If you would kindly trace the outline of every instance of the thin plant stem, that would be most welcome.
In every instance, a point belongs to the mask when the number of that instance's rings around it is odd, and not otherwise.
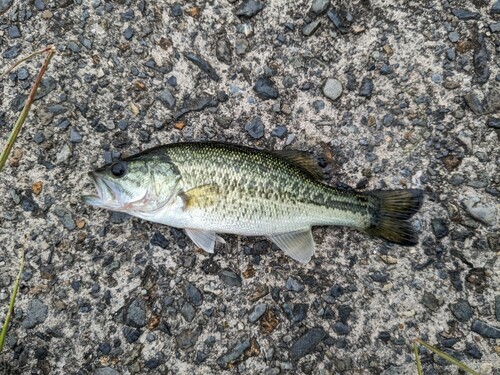
[[[417,341],[415,340],[413,347],[414,351],[416,364],[417,368],[417,374],[419,375],[423,375],[423,372],[421,363],[418,351]]]
[[[53,46],[49,46],[34,52],[18,61],[3,73],[0,76],[0,80],[1,80],[14,69],[22,63],[26,61],[39,54],[45,53],[50,51],[56,47]]]
[[[449,362],[455,365],[465,371],[473,375],[481,375],[480,373],[475,371],[456,359],[441,351],[433,346],[422,340],[418,338],[415,341],[415,342],[433,352]],[[418,363],[417,365],[417,370],[418,368]]]
[[[8,329],[11,317],[13,312],[16,299],[19,287],[20,281],[24,267],[25,260],[24,255],[24,248],[20,252],[20,265],[18,274],[14,284],[14,289],[10,301],[9,307],[2,330],[0,333],[0,353],[3,348],[4,342]]]
[[[50,62],[56,51],[55,46],[51,46],[41,51],[44,52],[48,52],[48,53],[35,81],[24,107],[11,132],[8,139],[5,147],[0,156],[0,172],[2,171],[13,147],[13,146],[29,112],[32,103],[33,103],[35,95],[40,84],[43,76],[47,69]],[[20,61],[26,60],[27,58],[42,52],[38,51],[24,59]],[[17,63],[14,67],[18,65]]]

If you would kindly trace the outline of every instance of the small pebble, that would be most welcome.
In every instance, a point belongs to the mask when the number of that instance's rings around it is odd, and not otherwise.
[[[295,341],[292,346],[290,350],[290,358],[294,361],[298,361],[299,359],[312,352],[316,347],[327,335],[323,328],[319,327],[313,327]]]
[[[467,300],[463,299],[459,299],[456,303],[450,305],[450,309],[453,314],[457,320],[464,323],[468,321],[472,318],[474,312]]]
[[[183,12],[182,7],[178,2],[176,2],[172,4],[171,9],[171,15],[174,17],[178,17],[182,16]]]
[[[286,136],[287,132],[287,128],[284,126],[278,126],[271,132],[271,136],[276,137],[282,139]]]
[[[332,328],[336,334],[344,336],[349,334],[350,330],[349,326],[343,322],[336,322],[332,327]]]
[[[499,327],[495,327],[483,321],[479,320],[475,320],[472,324],[472,331],[486,338],[496,339],[500,339],[500,329]]]
[[[199,289],[195,286],[189,282],[185,284],[185,289],[184,287],[186,297],[193,305],[197,306],[201,306],[203,302],[203,295]]]
[[[215,81],[219,81],[220,78],[210,63],[196,54],[192,53],[184,52],[186,53],[183,53],[184,56],[201,70],[207,74],[209,78]]]
[[[462,203],[466,211],[468,212],[470,216],[488,226],[493,226],[496,222],[497,209],[495,204],[490,205],[481,203],[480,198],[476,196],[468,196]]]
[[[264,135],[264,126],[260,117],[256,117],[254,120],[249,123],[245,125],[245,130],[251,137],[255,139],[259,139],[263,137]]]
[[[317,15],[322,14],[327,11],[329,4],[330,6],[330,0],[313,0],[311,7],[311,11]]]
[[[12,25],[7,28],[7,34],[10,39],[14,39],[22,37],[21,36],[21,32],[18,26],[14,25]]]
[[[235,41],[235,51],[237,55],[243,55],[247,52],[249,45],[248,41],[244,38],[237,38]]]
[[[71,129],[70,132],[70,141],[73,143],[81,143],[82,141],[82,137],[78,131],[74,129]]]
[[[447,236],[449,232],[447,220],[442,218],[438,218],[436,219],[432,219],[431,223],[434,234],[437,239],[441,239]]]
[[[475,12],[472,12],[468,10],[464,9],[459,9],[455,8],[451,10],[451,11],[454,16],[461,20],[476,20],[480,18],[480,14]]]
[[[249,320],[252,324],[253,323],[260,319],[264,314],[267,309],[267,304],[265,303],[261,303],[256,305],[255,306],[249,315]]]
[[[321,20],[319,19],[317,19],[303,26],[302,30],[302,34],[305,36],[310,36],[314,34],[321,24]]]
[[[255,92],[256,92],[258,97],[264,100],[273,99],[279,98],[279,94],[273,83],[269,78],[265,77],[261,77],[259,78],[258,78],[253,88]]]
[[[140,328],[145,326],[147,322],[146,317],[146,313],[145,304],[142,299],[136,298],[130,303],[127,309],[125,321],[127,325],[137,328]]]
[[[383,64],[381,68],[380,69],[380,73],[384,75],[388,75],[393,73],[394,72],[394,68],[391,65],[387,64]]]
[[[195,309],[190,303],[186,302],[182,304],[180,311],[180,312],[183,317],[187,322],[191,322],[194,318],[196,314],[196,310]]]
[[[218,365],[223,368],[227,368],[231,364],[238,360],[250,347],[250,339],[244,339],[236,344],[236,345],[225,354],[218,358],[217,361]]]
[[[373,85],[373,80],[365,76],[362,80],[358,95],[363,97],[370,98],[373,92],[374,84]]]
[[[331,78],[326,79],[323,85],[323,94],[328,98],[333,101],[337,100],[342,94],[343,90],[343,88],[342,84],[338,79],[329,77]]]
[[[166,89],[164,89],[158,94],[158,98],[162,104],[166,106],[168,109],[172,109],[175,107],[176,101],[170,90]]]
[[[454,32],[450,32],[448,35],[449,40],[454,43],[459,41],[458,40],[460,39],[460,36],[457,32],[453,31]]]
[[[264,7],[263,4],[255,0],[244,0],[237,8],[235,11],[235,15],[243,17],[250,18],[254,16],[260,12]]]
[[[37,299],[32,299],[28,304],[27,310],[22,324],[23,328],[27,329],[31,329],[39,324],[43,323],[47,319],[48,313],[48,307],[41,300]]]
[[[237,287],[241,287],[242,283],[241,277],[232,270],[230,269],[223,269],[220,273],[219,271],[219,276],[223,283],[231,287],[235,286]]]
[[[302,292],[305,288],[305,287],[298,279],[291,277],[289,277],[286,282],[285,287],[288,290],[296,292]]]
[[[443,77],[442,79],[442,75],[438,73],[434,73],[431,78],[433,82],[437,83],[439,83],[437,84],[442,83]]]

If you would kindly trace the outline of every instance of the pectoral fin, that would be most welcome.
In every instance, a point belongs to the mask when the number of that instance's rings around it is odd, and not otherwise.
[[[213,205],[218,200],[220,195],[220,191],[219,186],[215,185],[207,184],[209,185],[204,185],[193,188],[185,192],[182,192],[180,195],[184,202],[185,209],[205,207]]]
[[[215,242],[225,243],[225,240],[219,236],[213,231],[200,230],[200,229],[185,228],[185,231],[189,238],[199,247],[205,251],[212,253],[214,252]]]
[[[275,235],[267,237],[273,242],[289,256],[294,259],[302,263],[306,263],[309,262],[315,250],[315,245],[310,228],[306,228],[308,229]]]

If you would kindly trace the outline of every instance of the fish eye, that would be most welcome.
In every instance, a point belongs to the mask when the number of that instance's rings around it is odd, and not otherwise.
[[[114,176],[119,178],[125,176],[127,172],[127,167],[126,163],[122,162],[117,162],[113,164],[112,164],[110,168],[111,174]]]

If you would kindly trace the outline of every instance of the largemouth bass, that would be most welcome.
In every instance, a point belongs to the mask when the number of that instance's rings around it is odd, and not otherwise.
[[[183,229],[196,245],[208,252],[213,253],[216,241],[225,242],[217,233],[225,233],[249,236],[266,236],[288,255],[299,262],[308,263],[316,249],[311,230],[311,226],[335,225],[352,227],[401,245],[410,246],[418,243],[418,237],[409,220],[422,206],[423,194],[422,190],[378,190],[363,192],[341,190],[323,183],[321,170],[307,152],[295,151],[264,151],[236,145],[213,142],[193,142],[159,146],[102,167],[90,173],[97,190],[97,195],[84,196],[85,202],[94,206],[130,214],[143,219]]]

